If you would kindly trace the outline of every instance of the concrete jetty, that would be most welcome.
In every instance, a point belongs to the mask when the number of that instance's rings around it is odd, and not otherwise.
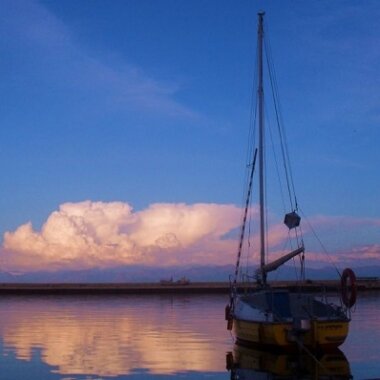
[[[114,294],[224,294],[228,294],[230,287],[229,282],[191,282],[188,284],[179,284],[175,283],[167,285],[156,283],[0,283],[0,295],[50,295],[48,294],[66,295],[84,294],[91,295]],[[325,291],[335,291],[339,288],[340,282],[335,280],[313,281],[310,280],[302,284],[302,288],[306,291],[310,292]],[[376,278],[358,279],[357,284],[358,291],[375,290],[380,290],[380,280]],[[281,288],[294,290],[299,288],[300,283],[295,281],[276,281],[270,283],[271,287],[276,288]],[[243,285],[239,285],[240,291],[249,288]]]

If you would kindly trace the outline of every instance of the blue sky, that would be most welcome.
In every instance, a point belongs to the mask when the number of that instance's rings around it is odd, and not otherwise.
[[[67,202],[123,202],[142,212],[155,203],[186,204],[211,203],[241,206],[252,81],[255,58],[257,11],[263,8],[277,73],[283,116],[287,132],[299,202],[306,215],[356,220],[361,229],[350,231],[355,237],[350,245],[380,244],[379,232],[380,206],[378,199],[380,150],[379,107],[380,70],[379,35],[380,2],[376,1],[187,1],[183,0],[141,1],[70,0],[62,1],[4,1],[0,3],[1,98],[0,165],[2,184],[0,191],[0,232],[13,231],[30,220],[35,230],[39,230],[53,212]],[[338,237],[327,237],[338,250],[347,230]]]

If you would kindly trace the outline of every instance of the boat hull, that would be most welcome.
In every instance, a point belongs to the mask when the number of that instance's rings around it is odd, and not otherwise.
[[[325,350],[329,349],[333,349],[341,345],[345,340],[348,334],[349,324],[349,320],[311,320],[310,328],[306,330],[299,329],[295,329],[291,322],[273,322],[251,321],[241,320],[233,318],[233,328],[234,334],[238,342],[249,345],[270,346],[287,349],[296,348],[300,345],[315,349],[320,348]]]

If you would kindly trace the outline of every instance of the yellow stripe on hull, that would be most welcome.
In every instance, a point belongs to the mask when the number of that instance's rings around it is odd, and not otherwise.
[[[297,338],[294,334],[293,323],[280,323],[260,322],[248,321],[233,319],[233,326],[235,337],[240,341],[260,345],[277,346],[280,347],[297,346]],[[299,334],[298,336],[303,345],[310,347],[337,347],[341,345],[347,337],[349,322],[348,320],[324,321],[317,321],[311,321],[310,329]]]

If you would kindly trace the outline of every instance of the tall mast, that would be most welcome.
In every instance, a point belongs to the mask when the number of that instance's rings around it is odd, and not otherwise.
[[[264,182],[264,101],[263,78],[263,39],[264,35],[263,24],[263,19],[265,12],[259,12],[258,15],[258,97],[259,119],[259,194],[260,216],[260,258],[261,278],[264,285],[266,285],[266,273],[264,269],[265,263],[265,205]]]

